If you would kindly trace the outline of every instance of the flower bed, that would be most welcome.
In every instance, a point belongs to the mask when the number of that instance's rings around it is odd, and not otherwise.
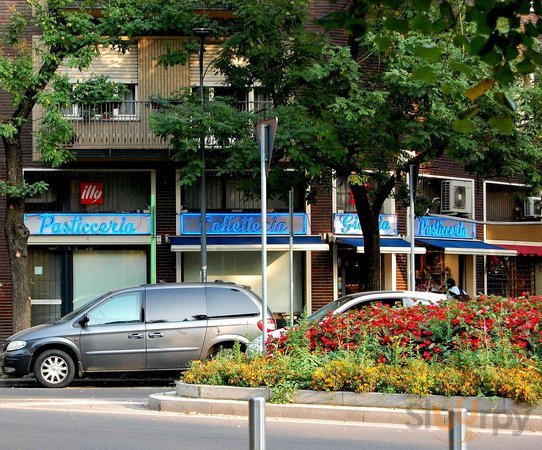
[[[542,400],[542,333],[541,329],[542,297],[510,298],[481,297],[468,303],[446,302],[438,306],[419,305],[412,307],[391,308],[381,305],[372,306],[348,315],[329,316],[319,324],[302,322],[278,339],[270,339],[268,343],[268,355],[251,357],[235,350],[205,362],[195,362],[183,376],[183,381],[190,383],[255,387],[260,386],[273,387],[277,400],[284,401],[289,394],[297,389],[337,391],[403,393],[422,395],[498,396],[535,404]]]

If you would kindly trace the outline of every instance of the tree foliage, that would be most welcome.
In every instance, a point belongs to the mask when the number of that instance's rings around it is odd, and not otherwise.
[[[26,182],[23,175],[23,150],[22,143],[23,129],[31,118],[34,107],[41,104],[45,112],[36,135],[37,149],[44,163],[57,167],[73,159],[73,155],[65,146],[72,138],[72,127],[60,111],[79,100],[79,93],[75,92],[65,76],[57,71],[61,64],[81,69],[89,66],[93,58],[98,54],[100,46],[113,46],[122,51],[127,43],[118,32],[118,28],[107,9],[111,3],[97,0],[86,0],[75,3],[69,0],[28,0],[11,4],[6,19],[0,25],[0,88],[9,101],[9,107],[2,111],[0,119],[0,137],[3,143],[7,173],[6,179],[0,182],[0,194],[4,195],[7,202],[5,228],[11,271],[13,302],[13,329],[17,331],[30,326],[30,302],[27,265],[28,251],[27,243],[29,233],[24,224],[25,199],[47,190],[47,184],[41,181],[33,184]],[[97,90],[103,90],[108,85],[106,80],[100,80]]]
[[[333,174],[344,179],[349,179],[365,239],[365,252],[371,262],[366,286],[379,287],[379,260],[378,217],[385,199],[398,191],[410,164],[420,165],[447,155],[481,176],[522,177],[535,188],[540,185],[539,165],[541,158],[539,114],[540,88],[526,81],[526,75],[536,70],[541,60],[536,36],[540,31],[540,2],[534,2],[532,12],[525,1],[476,1],[471,3],[440,1],[401,1],[381,2],[374,0],[331,1],[335,11],[317,20],[324,32],[319,34],[309,32],[308,2],[240,0],[227,3],[234,16],[220,30],[225,37],[222,54],[216,65],[231,85],[241,90],[256,86],[272,99],[273,110],[267,113],[279,117],[269,191],[276,193],[301,180],[305,188]],[[225,171],[258,170],[257,150],[253,138],[246,132],[235,135],[235,145],[216,150],[227,156],[228,164],[218,158],[214,163]],[[194,123],[205,121],[204,132],[213,136],[216,124],[224,120],[209,104],[202,117],[174,137],[178,140],[196,139],[203,129]],[[295,176],[285,170],[287,166],[296,168]],[[162,121],[161,132],[167,134],[167,125]],[[186,155],[180,146],[179,161]],[[176,113],[180,119],[185,113],[179,109]]]

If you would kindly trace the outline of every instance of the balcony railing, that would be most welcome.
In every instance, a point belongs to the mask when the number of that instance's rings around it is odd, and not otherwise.
[[[151,114],[155,109],[152,102],[130,101],[115,103],[103,103],[96,105],[74,105],[69,109],[65,111],[65,116],[73,123],[73,139],[70,147],[75,150],[80,149],[166,149],[170,147],[169,139],[163,139],[155,134],[151,128],[149,121]],[[258,113],[266,109],[270,106],[269,102],[244,102],[237,105],[239,109]],[[210,146],[215,143],[213,137],[208,137],[205,142]]]
[[[148,102],[127,101],[120,103],[103,103],[96,105],[75,105],[64,113],[73,123],[73,134],[72,149],[163,149],[169,147],[169,142],[157,136],[150,127],[149,120],[152,108]]]

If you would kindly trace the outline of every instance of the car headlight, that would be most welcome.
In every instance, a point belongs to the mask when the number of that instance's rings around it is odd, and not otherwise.
[[[8,347],[7,345],[6,351],[12,351],[21,349],[25,347],[27,343],[26,341],[21,341],[15,340],[17,341],[12,341],[8,343]]]

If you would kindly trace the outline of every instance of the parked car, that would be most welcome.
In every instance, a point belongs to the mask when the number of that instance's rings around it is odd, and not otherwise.
[[[210,283],[165,283],[127,288],[107,293],[53,322],[36,326],[12,335],[4,344],[0,353],[0,365],[8,376],[16,377],[33,373],[39,383],[46,387],[65,387],[77,376],[81,377],[84,373],[111,372],[180,370],[185,369],[190,361],[210,357],[222,348],[231,347],[238,341],[244,348],[263,330],[261,299],[246,287],[230,283],[214,282]],[[267,314],[268,331],[277,328],[270,310]]]
[[[355,311],[368,306],[376,304],[382,304],[390,306],[412,306],[418,304],[437,304],[441,301],[447,299],[446,295],[437,293],[421,291],[370,291],[346,295],[329,303],[310,315],[304,319],[310,322],[318,322],[325,318],[328,314],[343,314]],[[262,350],[262,336],[260,335],[249,345],[249,351],[254,352],[260,352]],[[269,336],[274,337],[278,337],[287,331],[284,327],[270,332]]]

